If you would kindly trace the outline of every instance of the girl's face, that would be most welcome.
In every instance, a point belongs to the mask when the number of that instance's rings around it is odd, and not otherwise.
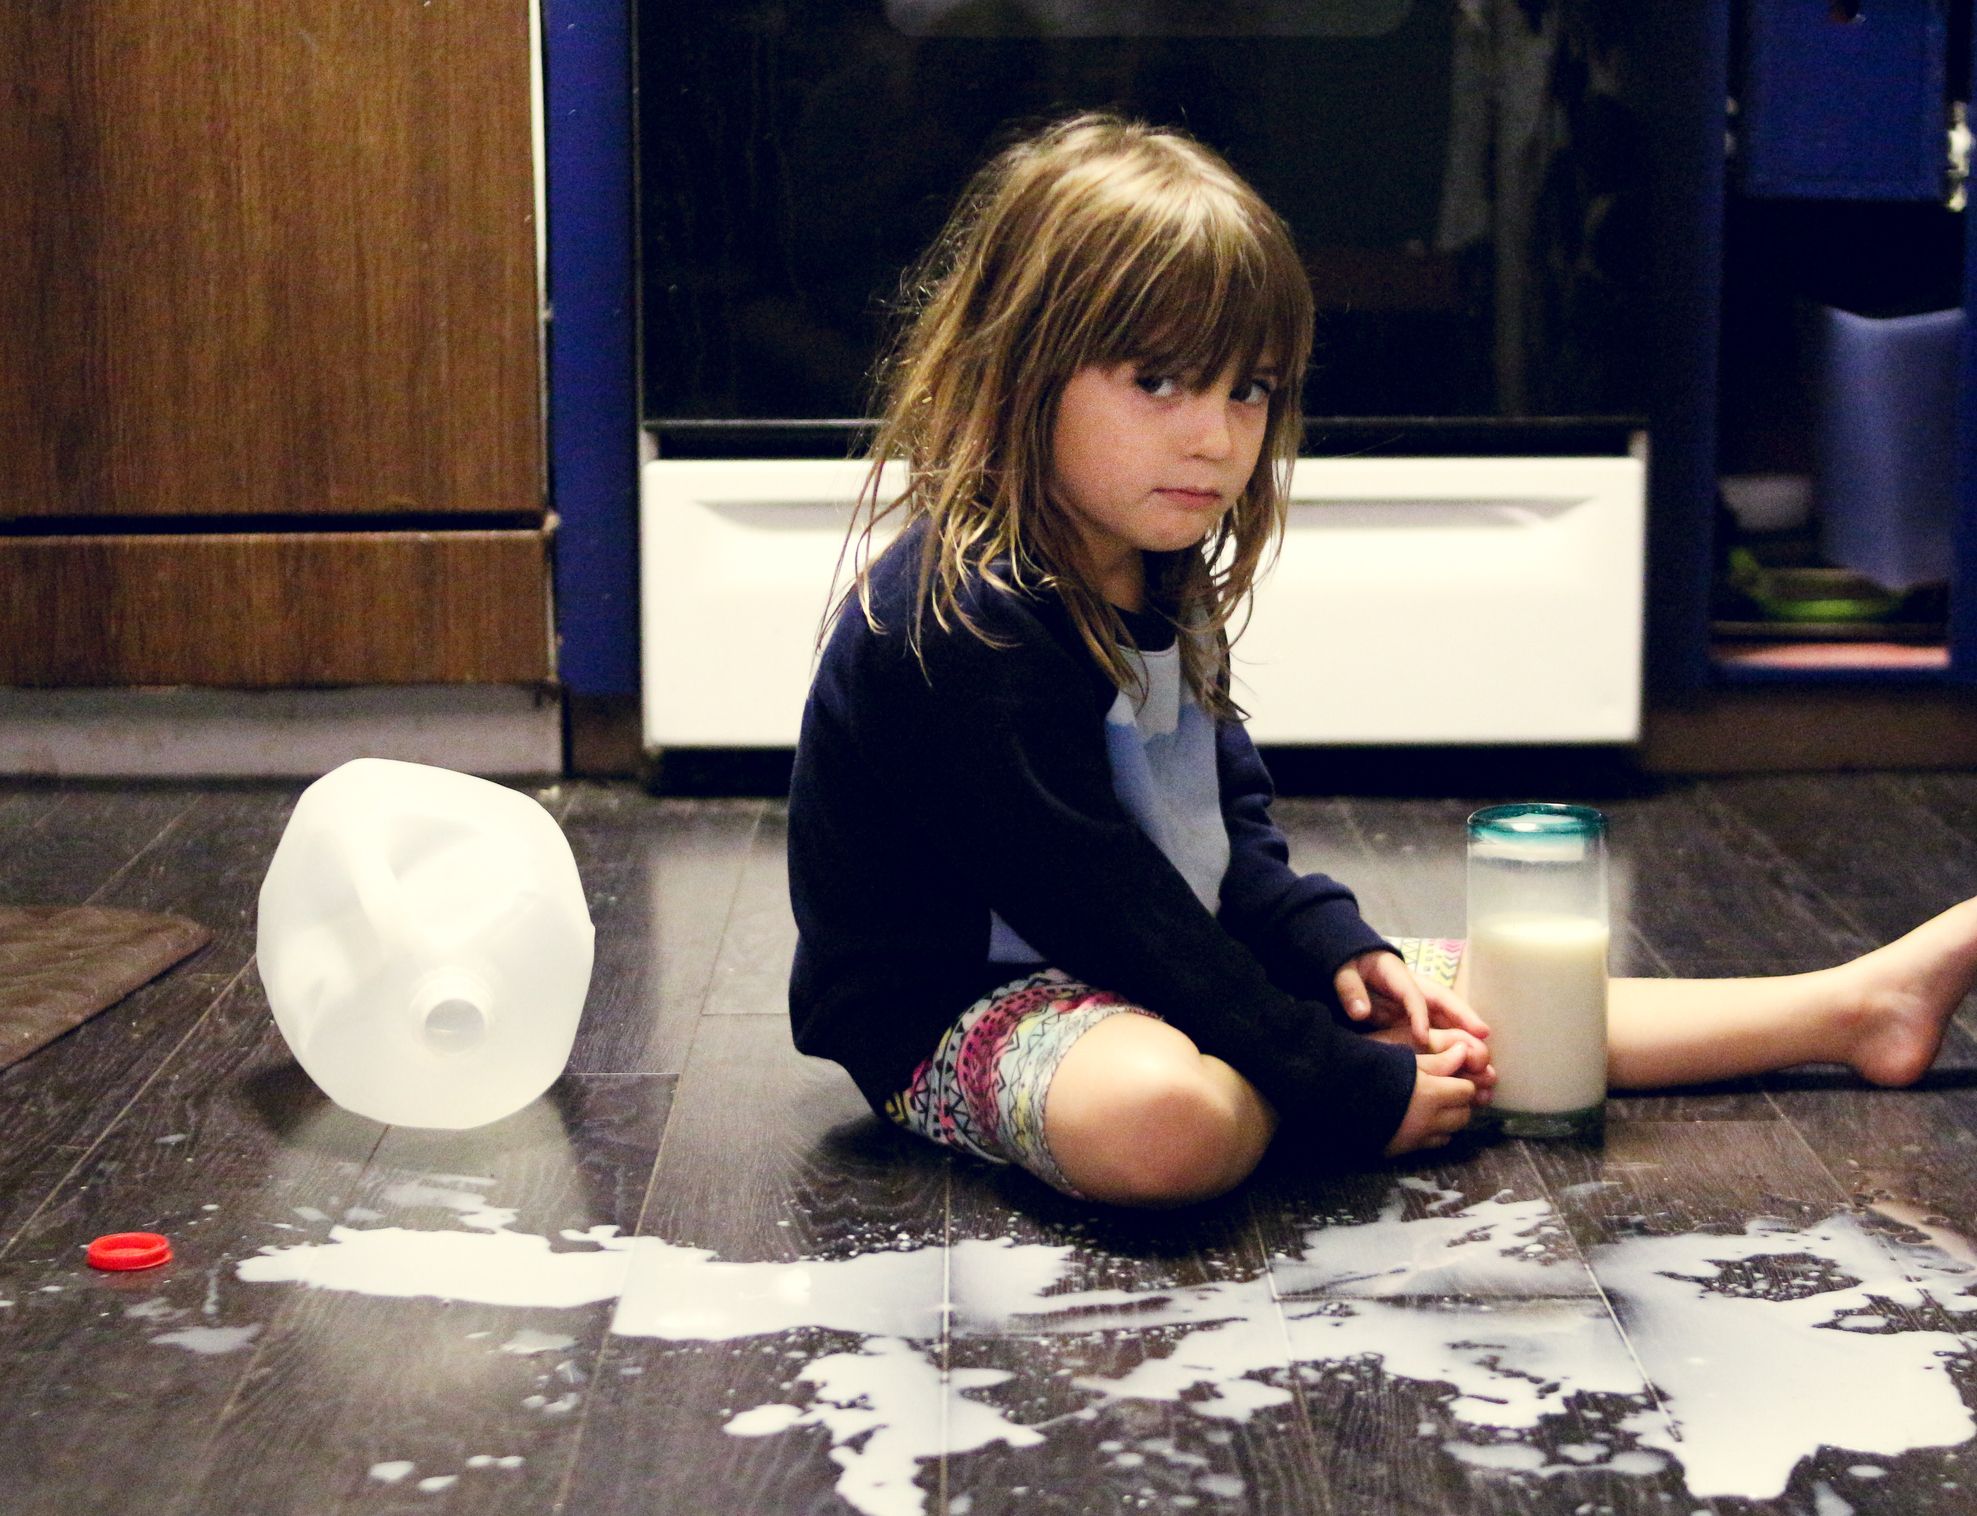
[[[1248,486],[1265,439],[1276,374],[1266,363],[1253,371],[1230,370],[1205,383],[1199,376],[1173,376],[1129,362],[1079,368],[1064,387],[1053,422],[1049,478],[1052,499],[1070,518],[1082,536],[1097,588],[1114,604],[1130,610],[1145,609],[1144,551],[1174,552],[1200,543]]]

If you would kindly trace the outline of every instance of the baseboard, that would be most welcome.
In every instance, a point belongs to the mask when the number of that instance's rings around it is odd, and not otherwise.
[[[570,694],[566,696],[569,774],[581,777],[635,778],[644,776],[647,766],[643,748],[639,696],[585,696]]]
[[[72,778],[311,778],[358,756],[389,757],[503,778],[560,775],[563,770],[562,696],[550,686],[450,685],[266,691],[192,689],[0,689],[0,775]]]
[[[1690,702],[1653,704],[1646,713],[1638,760],[1644,772],[1663,774],[1970,768],[1977,765],[1977,691],[1947,688],[1854,689],[1765,687],[1711,692]]]

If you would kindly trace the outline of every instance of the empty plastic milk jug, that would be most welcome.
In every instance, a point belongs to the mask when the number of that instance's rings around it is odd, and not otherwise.
[[[506,1117],[535,1099],[559,1076],[569,1058],[593,963],[594,934],[571,849],[553,818],[533,798],[482,779],[433,766],[360,758],[330,772],[303,791],[277,847],[259,897],[258,962],[275,1020],[302,1069],[340,1106],[383,1123],[463,1129]]]

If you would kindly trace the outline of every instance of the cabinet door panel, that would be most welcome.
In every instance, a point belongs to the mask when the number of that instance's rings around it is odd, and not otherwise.
[[[0,537],[0,686],[198,685],[243,688],[540,681],[550,675],[545,531],[501,531],[181,534]]]
[[[542,511],[529,0],[470,6],[455,0],[274,0],[248,5],[202,0],[130,0],[76,7],[33,1],[0,6],[0,54],[13,87],[0,127],[8,190],[0,199],[0,352],[0,518]]]

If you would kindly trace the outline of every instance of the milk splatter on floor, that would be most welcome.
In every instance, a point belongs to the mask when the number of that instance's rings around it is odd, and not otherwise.
[[[735,1408],[724,1424],[734,1437],[765,1438],[816,1427],[829,1437],[841,1497],[874,1516],[925,1509],[916,1479],[939,1454],[1042,1445],[1056,1423],[1025,1424],[980,1396],[1019,1377],[1019,1369],[941,1368],[945,1340],[1146,1333],[1147,1356],[1123,1374],[1077,1377],[1081,1421],[1130,1402],[1165,1402],[1208,1424],[1235,1424],[1293,1401],[1293,1376],[1365,1367],[1424,1388],[1446,1419],[1423,1429],[1469,1469],[1564,1479],[1589,1469],[1644,1476],[1678,1464],[1692,1495],[1772,1498],[1822,1445],[1873,1458],[1964,1444],[1977,1433],[1949,1370],[1968,1349],[1956,1329],[1977,1307],[1977,1252],[1922,1217],[1887,1212],[1916,1242],[1871,1231],[1849,1213],[1804,1228],[1761,1218],[1739,1233],[1625,1237],[1592,1253],[1593,1285],[1548,1201],[1497,1198],[1465,1205],[1460,1194],[1401,1180],[1436,1197],[1423,1216],[1405,1220],[1399,1198],[1374,1222],[1313,1227],[1262,1276],[1163,1290],[1069,1290],[1073,1248],[996,1239],[793,1262],[742,1262],[605,1227],[548,1238],[514,1231],[515,1214],[441,1183],[400,1187],[393,1204],[452,1208],[471,1231],[335,1226],[323,1243],[270,1248],[239,1266],[240,1279],[398,1297],[430,1296],[502,1306],[566,1308],[615,1299],[615,1334],[715,1344],[823,1329],[860,1338],[856,1349],[819,1351],[794,1373],[791,1400]],[[1234,1497],[1192,1456],[1157,1438],[1118,1457],[1164,1460],[1205,1498]],[[520,1331],[503,1348],[525,1352],[561,1343]]]

